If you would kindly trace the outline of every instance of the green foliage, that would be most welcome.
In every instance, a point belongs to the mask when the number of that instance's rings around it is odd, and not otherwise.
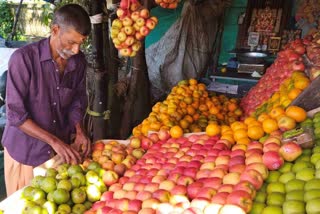
[[[9,32],[10,34],[13,26],[13,22],[14,18],[12,13],[11,13],[9,5],[7,1],[4,1],[0,0],[0,34],[3,38],[7,39]]]

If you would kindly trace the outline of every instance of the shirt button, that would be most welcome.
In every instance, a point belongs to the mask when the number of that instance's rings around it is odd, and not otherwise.
[[[48,153],[49,154],[52,152],[49,150]]]
[[[55,88],[58,90],[61,88],[59,86]]]
[[[56,120],[53,120],[53,123],[56,123]]]
[[[56,102],[53,102],[53,105],[56,105]]]
[[[56,68],[56,72],[59,72],[58,68],[57,70]]]

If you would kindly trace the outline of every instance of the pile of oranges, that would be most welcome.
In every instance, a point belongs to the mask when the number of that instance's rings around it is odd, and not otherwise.
[[[242,111],[239,106],[239,101],[234,98],[229,98],[223,95],[215,96],[211,96],[206,89],[206,85],[201,83],[194,79],[180,81],[176,86],[172,88],[171,92],[163,102],[159,102],[154,105],[150,114],[143,122],[133,129],[133,136],[147,135],[149,131],[158,131],[161,129],[169,130],[173,127],[180,130],[184,133],[205,131],[208,124],[212,124],[227,125],[239,120],[242,115]]]
[[[307,115],[305,110],[297,106],[291,106],[287,108],[281,107],[276,107],[272,109],[269,113],[262,113],[258,118],[252,117],[247,117],[242,121],[236,121],[229,125],[209,124],[206,128],[206,134],[210,136],[220,135],[222,140],[223,139],[227,140],[233,144],[243,144],[247,145],[249,143],[253,140],[258,140],[267,134],[271,134],[276,131],[280,130],[284,131],[294,129],[297,123],[302,122],[306,119]]]
[[[257,118],[261,113],[267,113],[271,111],[272,109],[277,107],[284,108],[288,107],[294,99],[295,99],[300,95],[302,91],[308,87],[310,83],[310,79],[308,78],[304,72],[296,71],[294,71],[291,76],[291,77],[285,80],[281,85],[278,91],[275,92],[268,100],[258,107],[254,114]]]

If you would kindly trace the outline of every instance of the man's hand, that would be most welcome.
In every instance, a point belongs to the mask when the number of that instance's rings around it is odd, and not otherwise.
[[[72,145],[73,149],[74,148],[84,156],[85,159],[90,153],[91,149],[91,142],[89,138],[83,133],[77,133],[75,139],[74,143]]]
[[[90,140],[85,133],[82,128],[80,124],[78,124],[80,123],[76,124],[76,135],[74,143],[72,145],[73,149],[74,148],[81,153],[84,157],[85,158],[90,154],[91,150],[91,142]]]
[[[64,142],[57,138],[55,138],[49,143],[53,149],[66,163],[73,164],[77,164],[81,162],[82,160],[80,153],[69,145],[64,143]]]

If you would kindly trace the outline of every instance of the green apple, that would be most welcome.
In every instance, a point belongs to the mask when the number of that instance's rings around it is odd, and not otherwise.
[[[295,161],[296,162],[302,162],[300,161],[310,162],[310,157],[312,156],[308,155],[302,155],[298,157]]]
[[[261,214],[283,214],[282,209],[281,207],[277,206],[268,206],[263,209]]]
[[[267,200],[266,204],[270,206],[271,205],[278,206],[280,206],[284,203],[285,199],[285,195],[286,194],[277,192],[273,192],[269,194],[268,193]]]
[[[315,142],[315,145],[320,146],[320,139],[317,139],[313,142]]]
[[[258,191],[256,194],[256,195],[254,199],[255,203],[256,202],[264,203],[266,201],[266,197],[267,197],[265,192]]]
[[[303,149],[302,154],[302,155],[306,155],[311,156],[312,154],[312,149]]]
[[[304,195],[304,201],[306,201],[306,202],[311,200],[313,199],[317,199],[315,198],[319,199],[319,203],[320,201],[320,191],[317,189],[312,189],[310,190],[305,192]]]
[[[317,161],[320,160],[320,153],[316,153],[312,154],[312,155],[310,159],[310,162],[314,164],[316,164]]]
[[[269,194],[273,192],[285,193],[286,192],[285,189],[285,184],[284,184],[280,182],[272,182],[274,183],[269,183],[267,187],[267,193]]]
[[[320,169],[320,160],[319,160],[315,163],[315,167],[317,170]]]
[[[320,206],[319,199],[312,199],[314,200],[307,201],[306,204],[306,212],[309,214],[319,214],[320,212]]]
[[[270,171],[268,176],[266,180],[267,183],[270,183],[277,182],[280,176],[281,176],[281,172],[277,171]]]
[[[314,168],[313,164],[309,162],[305,161],[296,161],[292,167],[292,172],[296,173],[302,170],[302,169],[309,168]]]
[[[296,179],[305,180],[303,181],[308,181],[314,179],[315,175],[315,169],[311,168],[305,168],[301,170],[296,173]]]
[[[286,201],[284,202],[282,207],[283,209],[283,214],[300,214],[305,213],[305,203],[301,201],[297,201],[291,200],[293,201]]]
[[[285,185],[286,192],[288,192],[296,190],[304,190],[305,181],[297,179],[292,179],[294,180],[291,180],[287,183]]]
[[[286,195],[286,201],[295,200],[300,201],[304,201],[304,191],[302,190],[292,190],[294,191],[287,192]]]
[[[316,170],[315,174],[315,178],[320,179],[320,169]]]
[[[292,168],[293,164],[294,163],[287,162],[286,161],[278,171],[282,173],[290,172]]]
[[[259,190],[259,192],[264,192],[265,194],[268,183],[264,182],[262,186]]]
[[[261,214],[263,209],[267,206],[263,203],[258,202],[254,202],[252,206],[252,208],[250,212],[248,213],[253,214]]]
[[[279,177],[279,182],[284,183],[284,184],[291,180],[296,178],[296,175],[292,172],[287,172],[283,174]]]
[[[315,178],[315,179],[310,180],[305,183],[304,190],[307,191],[312,189],[316,189],[320,190],[320,179]]]
[[[320,153],[320,146],[318,145],[317,145],[313,148],[312,152],[313,154],[318,153]]]

